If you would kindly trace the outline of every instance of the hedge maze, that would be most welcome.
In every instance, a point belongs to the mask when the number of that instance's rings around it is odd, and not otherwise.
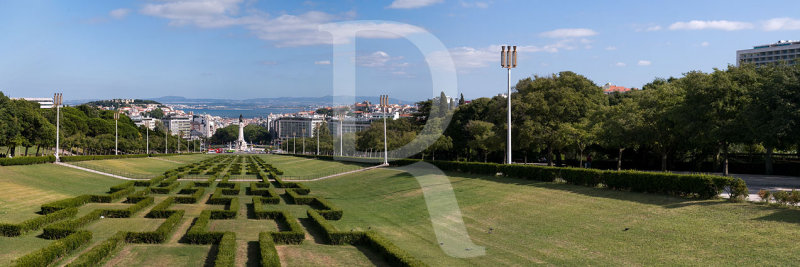
[[[25,255],[12,262],[16,266],[42,266],[55,265],[78,266],[99,266],[125,256],[118,253],[131,244],[145,244],[151,246],[186,246],[211,245],[204,265],[225,266],[243,265],[244,262],[258,262],[262,266],[281,266],[281,257],[277,246],[299,245],[309,241],[309,231],[320,234],[324,245],[354,245],[380,256],[385,263],[394,266],[421,266],[425,265],[375,232],[339,231],[330,222],[344,217],[344,211],[324,198],[314,196],[309,188],[300,183],[282,181],[279,177],[280,171],[257,156],[225,156],[221,155],[170,170],[154,179],[124,182],[111,187],[105,195],[82,195],[41,205],[40,216],[17,224],[0,224],[0,233],[4,236],[15,237],[42,232],[36,237],[53,241],[41,248]],[[151,222],[150,228],[130,229],[109,224],[114,234],[100,237],[97,232],[87,230],[104,220],[134,220]],[[213,225],[239,225],[235,223],[263,226],[259,228],[217,230]],[[257,242],[256,252],[241,253],[243,242]],[[304,210],[305,214],[298,214],[298,210]],[[298,218],[307,221],[305,225]],[[195,213],[187,211],[194,208]]]

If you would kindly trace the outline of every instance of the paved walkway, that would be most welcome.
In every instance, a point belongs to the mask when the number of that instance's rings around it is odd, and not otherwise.
[[[730,174],[730,176],[743,179],[747,185],[749,190],[749,195],[748,200],[753,201],[759,201],[761,200],[757,192],[762,189],[770,191],[790,191],[794,189],[800,190],[800,177],[773,175],[743,174]],[[722,197],[728,197],[728,193],[723,193]],[[721,175],[721,173],[712,173],[716,175]]]

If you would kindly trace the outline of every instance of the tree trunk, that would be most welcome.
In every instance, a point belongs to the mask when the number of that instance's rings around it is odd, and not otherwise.
[[[484,163],[488,162],[488,152],[484,152]]]
[[[726,143],[723,148],[724,153],[723,156],[723,176],[728,176],[729,174],[729,159],[728,153],[729,155],[729,149],[727,143]]]
[[[662,172],[666,172],[667,170],[667,157],[668,157],[666,152],[662,152],[661,159],[661,170]]]
[[[28,156],[29,147],[27,145],[25,148],[25,156]]]
[[[767,146],[766,148],[765,165],[765,174],[769,175],[773,174],[773,164],[772,159],[773,149],[775,149],[771,146]]]
[[[621,171],[622,161],[622,156],[624,149],[625,148],[619,148],[618,156],[617,161],[617,171]]]
[[[582,168],[584,167],[583,160],[583,150],[579,150],[579,166],[577,167]]]
[[[547,160],[548,166],[553,166],[553,151],[552,147],[548,146],[548,155]]]
[[[560,150],[556,150],[555,153],[556,166],[559,167],[563,167],[562,156]]]
[[[39,156],[40,148],[42,147],[38,146],[37,145],[36,154],[37,158]]]

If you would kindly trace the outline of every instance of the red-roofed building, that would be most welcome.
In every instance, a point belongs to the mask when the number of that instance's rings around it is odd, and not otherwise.
[[[631,91],[631,88],[621,87],[623,86],[618,86],[608,83],[602,87],[605,94],[618,93],[623,93]]]

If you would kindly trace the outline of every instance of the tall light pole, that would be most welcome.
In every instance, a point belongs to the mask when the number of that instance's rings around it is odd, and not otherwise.
[[[146,129],[146,154],[150,155],[149,150],[149,124],[147,124],[145,125]]]
[[[380,100],[380,104],[383,109],[383,117],[384,139],[384,165],[388,165],[388,153],[387,132],[387,123],[386,118],[388,107],[388,95],[381,95]]]
[[[502,46],[501,57],[501,67],[506,68],[507,70],[507,149],[506,147],[507,152],[506,163],[511,165],[512,161],[512,155],[511,132],[511,69],[516,68],[517,64],[517,55],[516,46],[513,46],[513,52],[512,50],[512,46]]]
[[[115,127],[115,155],[118,155],[118,121],[120,116],[120,112],[118,111],[114,113]]]
[[[343,156],[343,128],[344,116],[340,114],[339,117],[339,124],[338,131],[340,139],[340,156]]]
[[[60,146],[60,107],[62,103],[62,93],[56,93],[55,92],[53,101],[57,111],[56,117],[57,123],[56,139],[55,160],[56,162],[60,161],[60,150],[59,152]]]
[[[293,154],[296,154],[296,134],[297,133],[293,132]]]
[[[321,123],[316,127],[317,129],[317,138],[316,153],[317,157],[319,154],[319,147],[320,133]]]
[[[163,153],[168,154],[168,135],[169,129],[166,125],[165,123],[165,152]]]

